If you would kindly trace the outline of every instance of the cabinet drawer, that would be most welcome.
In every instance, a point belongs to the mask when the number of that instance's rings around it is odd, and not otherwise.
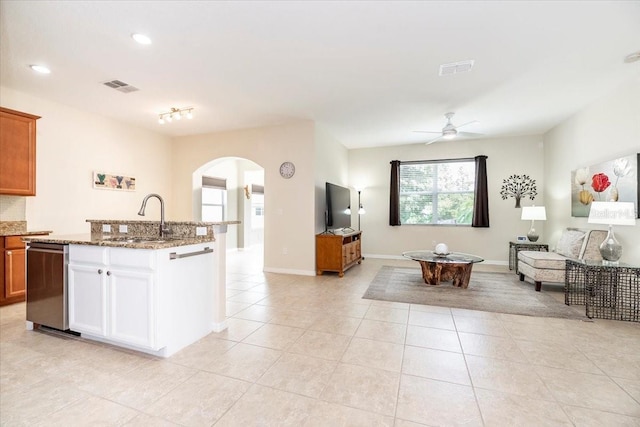
[[[25,248],[25,244],[22,240],[22,236],[8,236],[6,237],[5,238],[5,248],[8,249],[21,249]]]
[[[98,264],[103,265],[107,264],[107,258],[108,248],[104,247],[87,245],[69,245],[69,259],[70,263],[81,263]]]
[[[155,267],[155,260],[154,251],[150,250],[119,248],[110,248],[109,261],[110,266],[115,267],[121,267],[152,269]]]

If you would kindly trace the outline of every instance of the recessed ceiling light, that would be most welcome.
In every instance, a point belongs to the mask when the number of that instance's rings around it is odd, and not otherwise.
[[[151,39],[147,36],[142,34],[137,33],[133,33],[131,37],[137,42],[141,44],[147,45],[152,43]]]
[[[47,74],[51,73],[50,69],[44,66],[40,65],[30,65],[30,68],[35,71],[43,74]]]

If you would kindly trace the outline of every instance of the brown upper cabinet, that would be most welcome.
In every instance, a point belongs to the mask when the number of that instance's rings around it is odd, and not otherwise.
[[[41,117],[0,107],[0,194],[26,196],[36,196],[36,120]]]

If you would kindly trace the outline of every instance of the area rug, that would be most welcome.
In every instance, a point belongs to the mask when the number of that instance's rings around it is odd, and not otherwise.
[[[545,292],[536,292],[532,284],[520,281],[515,273],[472,272],[468,289],[453,287],[451,282],[444,282],[438,286],[431,286],[424,283],[420,269],[401,267],[383,266],[369,286],[362,298],[368,299],[438,306],[531,316],[565,318],[587,320],[584,306],[568,306],[553,296],[552,292],[557,295],[557,291]]]

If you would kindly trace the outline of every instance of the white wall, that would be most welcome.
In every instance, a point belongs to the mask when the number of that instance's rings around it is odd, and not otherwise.
[[[210,161],[222,157],[240,157],[253,161],[264,168],[265,206],[264,269],[267,271],[315,275],[315,260],[314,237],[315,225],[314,164],[314,124],[308,120],[285,125],[175,138],[172,149],[174,202],[171,213],[182,220],[194,219],[191,196],[194,189],[191,177],[194,171]],[[279,167],[283,161],[292,161],[296,167],[296,174],[290,179],[283,179],[279,174]]]
[[[315,228],[316,234],[324,231],[325,227],[326,191],[326,181],[349,188],[348,173],[348,151],[342,144],[323,129],[316,125],[315,140],[315,199],[316,203],[315,220]]]
[[[544,136],[547,216],[547,234],[552,241],[557,241],[563,229],[568,226],[589,228],[606,229],[606,226],[587,223],[587,218],[579,218],[571,217],[570,193],[571,189],[571,171],[580,168],[640,152],[640,77],[565,121]],[[616,236],[624,248],[621,261],[640,266],[640,220],[635,226],[616,227]]]
[[[137,214],[144,196],[149,193],[160,193],[166,200],[171,201],[171,144],[169,138],[97,115],[85,112],[0,86],[0,96],[3,107],[22,111],[43,117],[37,121],[36,173],[36,197],[26,197],[26,219],[29,230],[52,230],[57,234],[82,233],[91,230],[85,219],[142,219]],[[93,189],[92,185],[93,171],[134,176],[136,180],[135,192]],[[159,220],[160,213],[159,203],[150,200],[145,219]]]
[[[432,249],[435,243],[446,242],[451,250],[476,254],[482,257],[489,263],[505,264],[508,260],[508,242],[518,235],[526,235],[530,225],[528,221],[520,220],[521,209],[516,209],[514,198],[503,200],[499,194],[503,180],[513,174],[527,174],[537,181],[538,195],[533,202],[528,198],[521,201],[521,206],[544,205],[543,152],[541,136],[494,139],[449,141],[438,142],[428,146],[420,144],[353,150],[349,151],[349,182],[366,187],[362,192],[362,203],[367,213],[361,216],[362,239],[363,253],[367,256],[395,257],[408,250]],[[478,155],[488,155],[487,166],[489,197],[490,228],[478,228],[455,226],[419,226],[415,225],[389,226],[390,160],[402,161],[465,158],[470,158]],[[542,241],[546,240],[544,223],[538,222],[536,226]]]

